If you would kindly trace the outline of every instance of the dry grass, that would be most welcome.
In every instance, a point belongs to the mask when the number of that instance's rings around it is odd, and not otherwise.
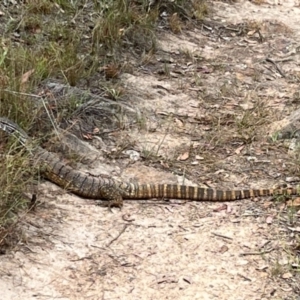
[[[164,20],[160,15],[163,10],[169,11],[171,16],[169,23],[165,28],[179,33],[195,13],[200,20],[207,11],[206,3],[201,0],[193,1],[193,5],[185,6],[185,1],[161,1],[150,7],[146,1],[139,2],[118,0],[114,1],[78,1],[57,0],[53,1],[41,0],[29,0],[23,3],[8,7],[0,7],[0,11],[5,11],[0,28],[1,37],[0,50],[0,116],[4,116],[13,120],[26,130],[30,130],[39,120],[47,118],[68,118],[79,105],[80,99],[70,99],[69,103],[52,111],[37,93],[38,88],[44,80],[51,78],[70,85],[88,88],[92,81],[97,80],[104,93],[113,99],[119,97],[124,91],[113,85],[124,68],[133,68],[124,61],[131,55],[141,55],[141,62],[147,58],[151,59],[152,55],[156,50],[156,30],[157,24],[164,24]],[[0,225],[2,230],[0,242],[4,242],[8,226],[16,223],[18,209],[26,207],[27,200],[24,194],[25,188],[32,179],[33,173],[29,164],[27,155],[19,153],[18,144],[0,144],[2,150],[0,183],[3,191],[0,196]]]
[[[274,94],[257,88],[265,79],[266,73],[261,69],[263,62],[256,63],[257,53],[264,58],[270,50],[272,31],[288,32],[280,24],[245,21],[237,24],[224,23],[219,33],[217,26],[194,41],[195,35],[184,32],[207,13],[208,9],[204,1],[157,1],[149,7],[147,1],[105,1],[30,0],[16,8],[8,9],[0,29],[2,34],[0,50],[0,116],[6,116],[18,123],[45,147],[51,128],[62,120],[73,120],[74,114],[86,101],[78,95],[67,97],[67,102],[60,102],[54,97],[53,103],[41,97],[40,88],[46,78],[88,90],[97,87],[96,92],[113,100],[126,99],[126,85],[120,85],[119,78],[123,71],[136,77],[130,96],[144,98],[136,106],[143,109],[152,100],[155,118],[149,115],[136,116],[130,127],[116,131],[108,126],[114,151],[103,151],[113,168],[122,164],[129,178],[141,182],[168,180],[169,175],[174,174],[198,184],[224,189],[255,187],[268,187],[282,177],[299,173],[299,156],[293,161],[287,154],[287,149],[275,134],[272,141],[266,139],[268,125],[283,116],[271,102]],[[227,296],[220,291],[214,291],[221,283],[211,283],[211,278],[217,279],[216,273],[209,267],[219,267],[224,261],[224,279],[234,280],[238,287],[249,280],[239,276],[235,277],[227,271],[244,269],[241,265],[235,265],[235,256],[242,252],[254,252],[244,267],[245,274],[249,271],[256,278],[251,282],[252,294],[267,295],[264,291],[258,294],[262,274],[273,281],[264,287],[272,291],[279,286],[275,281],[292,280],[293,290],[299,289],[296,275],[299,274],[299,239],[297,235],[299,216],[295,207],[288,207],[281,197],[274,201],[257,199],[230,204],[226,208],[218,203],[187,203],[181,206],[161,207],[131,205],[127,202],[121,215],[130,215],[137,210],[137,226],[125,227],[132,232],[124,234],[129,246],[117,245],[119,257],[128,257],[133,245],[143,252],[166,245],[161,238],[168,237],[176,244],[179,229],[189,234],[183,241],[181,253],[167,264],[165,259],[174,254],[174,246],[156,253],[160,260],[148,262],[152,274],[153,266],[175,266],[184,273],[192,262],[197,276],[203,272],[211,275],[198,277],[206,280],[211,293]],[[59,199],[52,190],[45,198],[51,200],[40,206],[29,220],[42,220],[40,240],[48,235],[47,228],[51,230],[48,236],[56,238],[53,228],[58,230],[64,248],[52,247],[50,253],[53,258],[56,249],[69,258],[74,256],[71,269],[65,265],[61,268],[64,279],[68,277],[66,289],[69,293],[70,280],[78,285],[79,279],[90,280],[92,273],[100,283],[86,286],[88,292],[95,287],[110,291],[112,283],[99,276],[99,267],[103,265],[122,289],[122,295],[127,280],[115,277],[124,271],[121,265],[113,267],[100,253],[116,257],[113,248],[102,242],[105,233],[110,241],[112,236],[125,231],[120,215],[110,215],[81,199],[69,200],[73,196],[65,194]],[[0,245],[10,245],[16,241],[23,241],[23,236],[13,229],[30,209],[32,193],[25,193],[37,177],[27,153],[13,140],[0,132],[0,161],[2,193],[0,197]],[[176,44],[183,41],[186,48],[168,52],[166,59],[157,49],[156,30],[170,30],[179,36]],[[86,234],[91,228],[91,219],[95,226],[91,241],[95,242],[98,261],[77,259],[77,253],[86,251]],[[234,238],[227,247],[232,254],[226,258],[211,234],[214,230],[232,233]],[[124,151],[130,149],[138,150],[142,161],[128,166]],[[82,159],[75,154],[67,155],[63,157],[72,162]],[[292,109],[287,95],[280,99],[287,108]],[[193,240],[197,246],[194,254],[186,245]],[[70,245],[76,240],[76,251],[70,256]],[[245,36],[251,47],[239,46]],[[247,58],[249,64],[246,70],[239,65]],[[30,260],[36,255],[34,247],[32,253],[24,255]],[[260,31],[269,44],[261,44]],[[153,77],[143,77],[148,67]],[[77,272],[70,276],[63,274],[64,270]],[[194,285],[206,288],[194,277]],[[189,46],[192,41],[196,45],[197,53]],[[156,173],[146,164],[162,171]],[[148,275],[139,274],[138,279],[145,279]],[[135,285],[144,288],[150,282]],[[50,201],[61,206],[48,206]],[[183,258],[187,259],[185,263],[177,263]],[[150,214],[153,218],[146,227]],[[276,81],[269,86],[278,87]],[[65,197],[69,202],[66,210]],[[104,117],[109,118],[108,109]],[[83,229],[77,230],[79,223]],[[299,98],[295,92],[295,101]],[[50,151],[57,151],[54,146]]]

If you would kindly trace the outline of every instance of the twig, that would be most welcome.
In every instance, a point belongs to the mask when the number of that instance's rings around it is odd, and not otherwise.
[[[3,90],[0,90],[1,91],[7,92],[13,94],[21,95],[26,96],[38,98],[42,98],[43,97],[38,95],[32,94],[31,94],[20,92],[13,91],[5,89],[1,89]]]
[[[253,281],[251,279],[240,273],[236,274],[238,275],[244,279],[248,281]]]
[[[266,58],[265,61],[268,62],[272,63],[275,67],[278,73],[284,78],[286,77],[278,66],[272,59],[268,58]]]
[[[272,248],[268,250],[254,252],[250,252],[240,253],[239,256],[255,255],[260,255],[272,252],[272,251],[276,249]]]
[[[213,235],[227,239],[232,240],[234,239],[232,238],[227,236],[217,233],[212,232]]]
[[[130,224],[125,224],[123,228],[116,237],[111,240],[107,245],[107,247],[108,247],[120,237],[125,231],[129,225]]]
[[[73,262],[81,261],[87,259],[91,259],[92,257],[92,255],[88,255],[90,256],[85,256],[77,259],[69,260]]]
[[[57,128],[58,128],[57,124],[54,123],[56,123],[55,118],[51,109],[50,110],[48,109],[44,100],[42,100],[42,103],[44,107],[50,121],[57,136],[58,137],[59,137],[59,133]]]

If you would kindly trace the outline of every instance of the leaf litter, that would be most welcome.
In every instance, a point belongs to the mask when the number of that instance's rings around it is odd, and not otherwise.
[[[2,258],[0,288],[4,291],[3,299],[41,299],[45,297],[65,299],[125,299],[138,299],[142,294],[145,299],[217,299],[296,299],[299,295],[299,275],[289,268],[299,269],[299,213],[289,211],[288,207],[294,208],[298,198],[286,204],[268,199],[243,200],[227,204],[182,202],[125,202],[123,210],[110,213],[105,209],[87,204],[87,200],[66,193],[56,194],[61,189],[45,181],[41,186],[42,193],[39,197],[46,199],[23,224],[24,237],[16,250]],[[120,72],[110,65],[104,71],[107,78],[118,76],[125,86],[132,91],[132,101],[144,114],[146,120],[150,119],[156,124],[148,131],[133,127],[122,133],[114,132],[114,137],[121,138],[123,134],[137,152],[148,159],[133,161],[124,153],[117,163],[111,162],[114,174],[128,181],[163,183],[190,183],[221,189],[270,187],[284,176],[292,176],[293,161],[279,140],[274,146],[268,142],[268,127],[295,109],[290,100],[299,87],[299,74],[295,67],[297,45],[300,41],[299,10],[289,0],[278,6],[269,1],[257,6],[247,0],[231,3],[212,1],[216,19],[204,22],[202,28],[183,32],[179,35],[163,34],[160,39],[160,50],[169,57],[168,61],[158,59],[151,72],[145,72],[145,68],[137,68],[133,74]],[[169,65],[170,77],[160,71],[165,64]],[[104,168],[96,164],[89,171],[99,173]],[[27,70],[22,79],[25,84],[32,72]],[[95,140],[92,135],[85,135],[92,145]]]

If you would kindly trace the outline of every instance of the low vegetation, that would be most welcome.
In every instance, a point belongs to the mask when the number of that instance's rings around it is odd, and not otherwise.
[[[39,88],[46,79],[57,80],[62,83],[87,89],[95,82],[103,87],[103,91],[109,98],[120,94],[116,84],[118,75],[125,69],[134,68],[134,64],[128,62],[130,57],[139,63],[146,63],[156,50],[157,45],[156,36],[158,30],[169,30],[178,33],[202,18],[207,12],[207,6],[204,0],[185,1],[181,0],[169,1],[144,1],[118,0],[114,1],[82,0],[73,1],[63,0],[30,0],[9,6],[0,3],[1,18],[0,31],[1,35],[0,54],[0,115],[13,120],[27,131],[35,127],[41,117],[56,118],[63,113],[67,115],[72,113],[74,101],[70,101],[70,106],[61,111],[53,110],[39,93]],[[13,226],[18,221],[20,209],[25,213],[30,206],[31,193],[26,193],[27,188],[33,184],[34,178],[26,152],[14,141],[1,132],[0,183],[1,188],[0,201],[0,244],[4,245],[13,232]]]

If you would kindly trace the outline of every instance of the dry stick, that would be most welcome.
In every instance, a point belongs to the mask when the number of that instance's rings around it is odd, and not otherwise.
[[[108,247],[122,235],[125,231],[129,225],[130,224],[125,224],[123,228],[116,237],[111,240],[106,246],[107,247]]]
[[[213,235],[227,239],[233,240],[233,238],[227,236],[217,233],[212,232]]]
[[[20,92],[12,91],[7,89],[4,89],[0,90],[1,91],[3,91],[14,94],[26,96],[37,98],[41,98],[43,97],[38,95],[32,94],[31,94]]]
[[[46,105],[44,100],[42,98],[42,103],[47,114],[50,121],[57,136],[58,138],[59,136],[58,127],[56,123],[55,118],[51,109],[49,110]]]
[[[251,279],[240,273],[236,274],[238,275],[244,279],[248,281],[253,281]]]
[[[272,248],[268,250],[254,252],[250,252],[240,253],[239,256],[255,255],[259,255],[269,253],[273,251],[274,250],[276,249]]]
[[[265,61],[268,62],[272,63],[275,67],[279,74],[284,78],[286,77],[278,66],[272,59],[268,58],[266,58]]]

